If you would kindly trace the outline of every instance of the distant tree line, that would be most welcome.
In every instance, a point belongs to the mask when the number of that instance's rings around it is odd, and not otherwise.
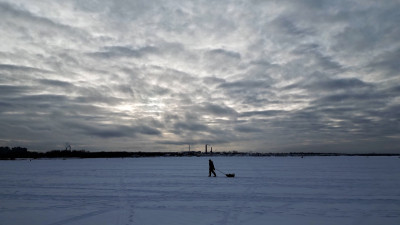
[[[28,148],[19,147],[15,147],[11,148],[7,146],[5,147],[0,147],[0,158],[11,158],[9,159],[18,158],[23,158],[29,153],[27,149]]]
[[[201,152],[192,151],[190,152],[128,152],[124,151],[100,152],[91,152],[84,150],[54,150],[46,152],[38,152],[28,151],[27,148],[16,147],[12,148],[8,147],[0,147],[0,159],[5,160],[13,160],[17,158],[31,158],[35,159],[40,158],[113,158],[136,157],[146,157],[173,156],[177,157],[184,156],[200,156]]]
[[[91,152],[83,150],[54,150],[46,152],[34,152],[30,151],[26,148],[20,147],[0,147],[0,159],[5,160],[12,160],[18,158],[30,158],[34,159],[41,158],[113,158],[146,157],[171,157],[194,156],[200,157],[201,156],[241,156],[264,157],[286,157],[290,156],[294,157],[319,156],[400,156],[400,154],[378,154],[376,153],[364,154],[329,153],[300,152],[280,153],[255,153],[231,151],[227,152],[220,152],[206,153],[198,151],[169,152],[128,152],[124,151],[108,152]]]

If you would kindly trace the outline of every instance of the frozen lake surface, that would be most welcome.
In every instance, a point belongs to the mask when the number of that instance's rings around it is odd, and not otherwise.
[[[180,158],[141,158],[105,159],[32,160],[0,161],[0,225],[130,225],[171,224],[176,225],[203,224],[212,225],[251,224],[340,225],[352,224],[395,225],[400,224],[400,158],[394,157],[212,157],[216,168],[228,173],[236,173],[236,178],[228,178],[217,172],[218,177],[208,177],[208,157],[184,157]]]

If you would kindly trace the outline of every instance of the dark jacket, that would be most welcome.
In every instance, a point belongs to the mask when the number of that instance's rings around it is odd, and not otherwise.
[[[209,170],[215,170],[214,163],[213,165],[213,161],[209,160]]]

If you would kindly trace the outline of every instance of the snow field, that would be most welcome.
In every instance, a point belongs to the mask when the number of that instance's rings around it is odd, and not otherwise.
[[[236,178],[228,178],[217,171],[217,177],[208,177],[208,157],[158,157],[152,158],[99,159],[33,160],[0,161],[0,225],[19,225],[23,224],[38,225],[103,225],[197,224],[217,225],[238,224],[294,224],[299,225],[344,224],[400,224],[400,158],[394,157],[212,157],[216,168],[226,173],[236,173]]]

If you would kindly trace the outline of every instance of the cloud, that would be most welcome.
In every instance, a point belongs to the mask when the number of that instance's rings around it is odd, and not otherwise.
[[[102,138],[112,138],[129,137],[133,137],[138,134],[151,135],[155,135],[157,136],[162,134],[159,130],[143,125],[136,126],[116,125],[106,125],[83,123],[74,122],[70,123],[68,121],[65,125],[74,129],[76,129],[83,133],[94,136]]]
[[[225,83],[226,82],[225,79],[220,78],[213,76],[209,76],[211,77],[207,77],[203,78],[204,83],[208,85],[218,85],[222,83]]]
[[[17,72],[31,73],[38,72],[42,73],[43,72],[48,72],[48,71],[32,67],[26,66],[17,65],[5,64],[0,64],[0,69],[1,71],[10,73]]]
[[[58,80],[45,79],[41,79],[39,80],[40,84],[41,84],[49,86],[61,87],[65,88],[69,88],[74,87],[72,86],[74,85],[69,82],[62,81]]]
[[[260,115],[261,116],[275,116],[283,114],[287,113],[285,112],[287,111],[279,110],[265,110],[261,111],[254,111],[244,112],[239,115],[242,117],[248,117]]]
[[[373,84],[369,84],[360,80],[357,78],[342,78],[332,79],[328,77],[317,75],[317,76],[310,78],[307,80],[303,80],[297,83],[290,85],[284,88],[287,89],[299,88],[306,89],[310,91],[318,91],[329,92],[341,90],[350,91],[354,92],[354,90],[367,89],[371,89],[374,87]]]
[[[382,53],[382,54],[377,57],[375,61],[371,62],[368,66],[371,70],[379,72],[377,73],[383,73],[381,74],[389,77],[398,76],[399,76],[400,72],[400,66],[397,60],[396,61],[397,57],[400,57],[400,48],[392,51]]]
[[[4,128],[0,132],[0,145],[20,145],[36,150],[49,150],[62,147],[67,141],[80,148],[91,150],[108,150],[175,151],[178,145],[192,144],[193,149],[202,150],[205,143],[212,144],[222,150],[267,151],[324,151],[379,152],[378,145],[386,151],[397,152],[400,141],[396,136],[398,132],[399,80],[399,14],[400,4],[396,1],[379,2],[375,1],[290,1],[206,2],[198,1],[179,3],[172,1],[80,1],[70,0],[58,2],[44,0],[39,2],[5,0],[0,3],[0,35],[0,125]]]
[[[2,15],[2,20],[5,22],[3,26],[6,28],[7,37],[12,34],[19,36],[23,39],[22,43],[24,43],[28,46],[40,44],[39,45],[44,48],[48,48],[48,45],[54,44],[57,45],[60,39],[72,45],[75,42],[80,42],[89,40],[90,38],[84,30],[57,22],[49,18],[44,17],[40,15],[36,15],[28,10],[22,5],[18,6],[17,5],[4,2],[0,2],[0,12]],[[31,43],[24,41],[26,40],[31,41]]]
[[[179,122],[175,123],[174,128],[177,130],[194,131],[207,131],[208,129],[208,127],[206,125],[194,122],[187,121],[185,122]]]
[[[300,28],[294,23],[290,20],[292,19],[290,18],[282,16],[273,20],[271,23],[273,25],[274,29],[277,33],[282,33],[285,35],[286,35],[294,37],[301,37],[314,34],[313,33],[313,31],[309,29],[310,30]]]
[[[236,125],[235,130],[242,133],[259,133],[263,131],[261,129],[250,126],[237,126]]]
[[[158,49],[154,47],[148,46],[136,49],[126,46],[107,46],[109,47],[104,47],[104,50],[89,54],[98,57],[102,57],[100,58],[110,59],[120,57],[129,57],[138,58],[143,57],[148,54],[156,54],[158,53]]]
[[[237,60],[241,58],[241,57],[240,53],[235,52],[231,51],[229,51],[222,49],[214,49],[206,52],[206,54],[207,56],[212,58],[213,59],[218,59],[218,58],[222,60],[231,59],[237,59]]]
[[[29,92],[29,90],[30,88],[26,86],[22,86],[8,85],[0,85],[0,95],[4,97],[5,96],[11,96],[20,95],[25,92]]]
[[[268,88],[269,86],[268,84],[261,81],[245,80],[239,80],[241,81],[227,82],[226,82],[218,86],[221,88],[234,90],[235,89],[240,90],[238,91],[245,90],[259,88]]]
[[[211,113],[209,114],[224,116],[224,115],[229,116],[234,116],[238,113],[235,110],[227,106],[214,104],[210,103],[204,103],[203,106],[198,109],[206,113]]]

